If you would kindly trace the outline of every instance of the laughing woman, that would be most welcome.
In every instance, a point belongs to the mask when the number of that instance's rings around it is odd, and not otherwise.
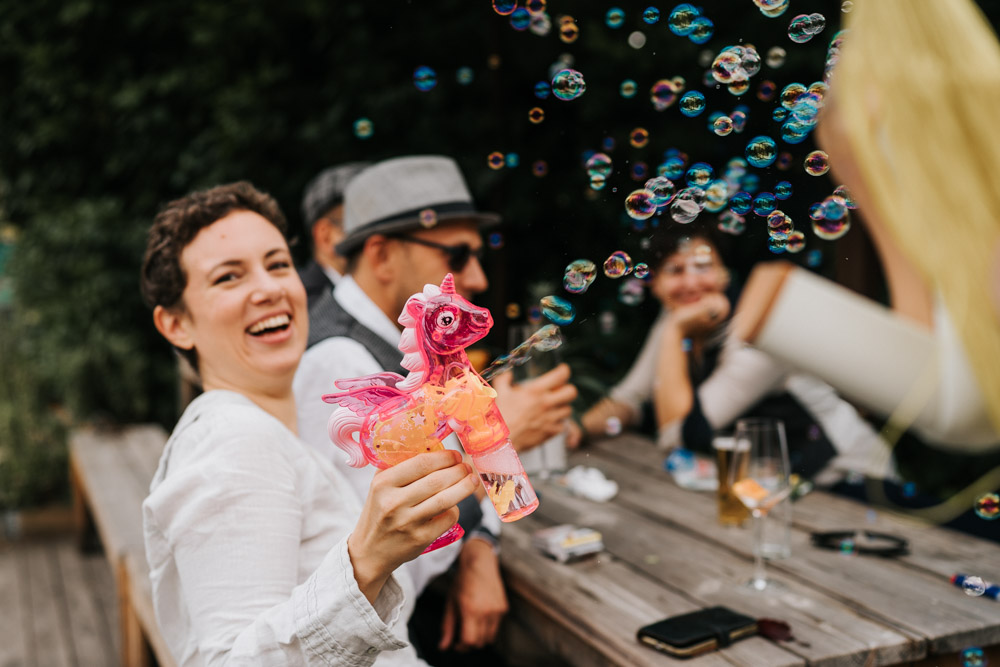
[[[306,296],[284,239],[285,221],[274,199],[243,182],[194,193],[165,206],[150,230],[142,274],[142,289],[159,332],[198,369],[205,391],[186,410],[168,441],[143,508],[146,546],[158,623],[180,665],[252,664],[256,665],[371,664],[383,650],[402,664],[420,664],[405,640],[405,621],[396,629],[404,598],[393,570],[414,557],[458,519],[456,503],[476,489],[478,481],[454,451],[424,454],[375,475],[367,500],[359,500],[333,466],[297,439],[292,380],[307,341]]]

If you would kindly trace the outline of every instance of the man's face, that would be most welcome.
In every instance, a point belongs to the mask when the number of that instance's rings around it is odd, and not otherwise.
[[[447,246],[467,245],[472,252],[464,266],[458,267],[449,265],[450,255],[443,250],[397,239],[390,242],[400,244],[400,255],[404,264],[399,272],[397,299],[400,310],[408,297],[422,290],[425,284],[439,285],[447,273],[451,272],[454,278],[456,291],[470,301],[473,296],[487,290],[488,280],[476,254],[484,245],[475,223],[463,221],[445,223],[438,227],[409,232],[407,236]]]

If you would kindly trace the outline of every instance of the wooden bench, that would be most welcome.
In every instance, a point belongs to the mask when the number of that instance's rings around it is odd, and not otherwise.
[[[163,429],[154,425],[138,425],[109,431],[85,429],[75,431],[70,437],[70,471],[73,493],[75,529],[79,546],[84,549],[92,541],[95,530],[116,578],[121,631],[121,663],[126,667],[172,667],[176,664],[160,633],[154,612],[151,586],[145,554],[141,505],[146,496],[167,436]]]

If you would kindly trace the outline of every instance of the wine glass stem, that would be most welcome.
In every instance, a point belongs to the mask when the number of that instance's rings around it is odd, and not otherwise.
[[[763,514],[758,510],[752,511],[754,527],[754,556],[755,560],[753,577],[752,581],[753,587],[759,590],[764,588],[767,582],[763,552]]]

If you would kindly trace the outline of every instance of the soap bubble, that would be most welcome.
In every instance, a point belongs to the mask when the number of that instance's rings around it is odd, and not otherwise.
[[[563,69],[556,74],[552,81],[552,92],[558,99],[567,101],[576,99],[582,95],[586,89],[586,85],[583,76],[579,71],[571,69]]]
[[[653,6],[650,6],[645,9],[642,16],[643,21],[647,24],[651,25],[657,23],[660,17],[660,12],[658,8]]]
[[[749,88],[749,80],[743,80],[745,81],[734,82],[730,84],[727,88],[730,93],[735,96],[740,96],[746,93]]]
[[[565,19],[560,22],[559,33],[560,40],[564,43],[573,43],[579,38],[579,28],[574,19],[565,20]]]
[[[529,25],[529,30],[534,34],[540,36],[547,36],[551,30],[552,26],[551,20],[549,16],[545,11],[536,14],[532,13]]]
[[[783,171],[787,170],[792,167],[793,159],[792,154],[786,151],[779,154],[778,158],[775,165],[778,169]]]
[[[418,90],[424,92],[429,91],[436,86],[437,80],[435,71],[429,67],[425,66],[420,66],[415,69],[413,77],[414,83]]]
[[[840,185],[834,190],[833,194],[844,199],[847,207],[852,210],[856,209],[857,205],[850,194],[848,188],[844,185]]]
[[[515,319],[520,317],[521,312],[520,305],[512,302],[506,306],[505,311],[506,316],[510,319]]]
[[[765,63],[773,69],[780,68],[785,63],[786,55],[787,55],[785,49],[779,46],[774,46],[768,51]]]
[[[605,22],[608,27],[614,29],[620,28],[624,24],[625,14],[621,8],[615,7],[611,7],[607,12],[605,16]]]
[[[826,152],[819,150],[815,150],[806,156],[804,163],[806,173],[812,176],[821,176],[825,174],[829,171],[829,158]]]
[[[781,181],[775,186],[774,193],[777,199],[782,200],[787,200],[792,196],[793,192],[792,184],[788,181]]]
[[[550,86],[548,82],[540,81],[535,84],[533,92],[536,98],[541,99],[545,99],[549,96],[550,92]]]
[[[494,170],[499,170],[505,166],[505,157],[503,153],[498,151],[494,151],[488,155],[487,159],[489,167]]]
[[[650,270],[647,264],[641,262],[636,264],[634,270],[634,274],[637,278],[641,279],[645,279],[649,274]]]
[[[421,225],[426,228],[430,228],[437,224],[438,219],[435,210],[430,208],[419,211],[418,218]]]
[[[491,249],[499,249],[503,247],[504,243],[504,238],[502,234],[498,232],[494,232],[489,235],[488,240],[488,244]]]
[[[838,220],[831,220],[821,219],[813,221],[813,230],[817,237],[823,240],[832,241],[840,238],[845,235],[850,228],[850,216],[846,215]],[[906,490],[904,485],[904,495]]]
[[[750,193],[743,191],[739,191],[730,198],[730,206],[735,213],[742,215],[747,213],[751,210],[753,199]]]
[[[714,34],[714,24],[711,20],[704,16],[699,16],[692,21],[692,28],[688,36],[691,41],[696,44],[704,44],[708,42]]]
[[[659,172],[670,179],[675,180],[680,178],[684,174],[685,160],[678,157],[669,157],[660,167]]]
[[[634,97],[637,91],[637,85],[635,81],[630,79],[627,79],[621,83],[620,90],[621,97],[628,99]]]
[[[962,589],[968,596],[973,597],[981,596],[985,593],[987,586],[983,579],[977,576],[967,576],[962,583]]]
[[[689,3],[683,3],[676,6],[672,11],[668,19],[668,24],[669,28],[675,35],[682,36],[688,36],[694,29],[694,20],[698,17],[700,13],[698,9]]]
[[[360,139],[369,139],[373,134],[373,124],[371,120],[367,118],[359,118],[354,122],[353,127],[354,135]]]
[[[1000,516],[1000,496],[995,493],[986,493],[978,498],[975,503],[974,508],[977,515],[981,518],[988,520],[993,520]]]
[[[572,304],[567,300],[559,296],[551,295],[542,298],[540,301],[543,315],[555,324],[562,326],[572,323],[575,318],[575,310]]]
[[[623,251],[615,251],[606,259],[603,266],[604,272],[607,277],[616,279],[628,275],[633,269],[631,257]]]
[[[714,170],[709,164],[702,162],[698,162],[693,165],[687,170],[686,177],[687,186],[702,188],[706,187],[711,180],[714,174]]]
[[[791,40],[796,43],[803,43],[812,39],[814,33],[812,31],[812,18],[808,15],[802,14],[793,18],[788,29],[788,35]]]
[[[796,253],[800,252],[804,249],[806,240],[804,233],[798,230],[792,230],[787,236],[785,240],[785,250],[790,253]]]
[[[675,189],[675,185],[670,179],[665,176],[658,176],[648,180],[643,187],[653,195],[652,201],[655,206],[662,207],[668,204],[674,195]]]
[[[776,197],[771,192],[764,192],[757,195],[753,200],[753,211],[755,215],[763,217],[767,216],[776,209],[777,203]]]
[[[841,6],[841,11],[844,13],[849,13],[853,8],[853,4],[854,4],[852,0],[844,0]]]
[[[596,191],[602,190],[606,184],[606,177],[599,174],[594,175],[590,176],[590,186],[591,190]]]
[[[602,150],[606,151],[610,151],[614,149],[616,144],[615,139],[611,136],[606,136],[602,141]]]
[[[776,18],[784,14],[787,10],[789,6],[789,0],[782,0],[782,3],[770,9],[761,8],[761,13],[769,18]]]
[[[509,153],[505,156],[505,163],[508,168],[514,168],[519,166],[519,155],[513,152]]]
[[[628,45],[634,49],[641,49],[646,43],[647,39],[644,33],[640,31],[633,31],[627,39]]]
[[[621,303],[630,306],[635,306],[641,304],[645,297],[645,286],[643,281],[637,278],[627,278],[619,287],[619,293],[618,298]]]
[[[712,129],[715,134],[719,136],[727,136],[734,130],[734,124],[732,119],[728,116],[720,115],[712,122]]]
[[[533,163],[532,168],[532,172],[535,176],[540,178],[545,176],[548,172],[548,165],[546,161],[542,160],[538,160]]]
[[[539,107],[534,107],[529,110],[528,116],[529,120],[532,124],[538,124],[543,122],[545,115],[544,110]]]
[[[777,149],[775,141],[769,137],[761,135],[754,138],[747,144],[746,151],[746,158],[749,164],[755,167],[762,168],[767,167],[774,163],[777,153]]]
[[[516,0],[493,0],[493,7],[497,14],[506,15],[513,13],[517,6]]]
[[[773,253],[778,254],[782,253],[786,251],[786,242],[784,238],[780,238],[772,235],[773,236],[769,236],[768,245],[769,250]]]
[[[765,80],[760,83],[757,92],[757,97],[762,101],[770,101],[774,96],[776,92],[776,85],[773,81]]]
[[[456,73],[456,81],[461,85],[465,86],[471,84],[474,79],[474,73],[471,67],[460,67]]]
[[[525,7],[528,12],[534,16],[543,13],[547,4],[546,0],[527,0]]]
[[[593,282],[596,276],[597,269],[595,265],[592,261],[585,259],[580,259],[572,262],[566,267],[564,275],[563,284],[566,291],[576,294],[585,292]]]
[[[654,106],[657,111],[662,111],[670,107],[676,101],[677,97],[676,86],[671,80],[665,79],[661,79],[653,84],[651,89],[650,98]]]
[[[546,324],[509,352],[496,358],[481,374],[482,378],[487,381],[506,371],[523,364],[530,360],[533,352],[544,352],[556,349],[562,345],[563,341],[560,328],[553,324]],[[520,315],[520,307],[515,303],[510,303],[507,308],[509,318],[514,319]]]
[[[630,217],[635,220],[645,220],[655,214],[657,207],[655,195],[647,189],[638,189],[629,194],[625,201],[625,210]]]
[[[848,208],[845,200],[840,196],[832,195],[824,199],[821,205],[820,214],[821,218],[830,221],[837,221],[841,220],[848,215]]]
[[[630,144],[635,148],[643,148],[648,144],[649,134],[645,128],[638,127],[633,129],[629,136]]]
[[[697,91],[689,91],[683,95],[680,101],[679,106],[682,114],[687,117],[694,117],[699,115],[705,110],[706,104],[704,95]]]
[[[670,215],[673,220],[680,224],[688,224],[697,218],[703,207],[703,202],[704,192],[699,188],[686,188],[677,193],[674,199],[670,205]]]
[[[728,204],[728,185],[725,180],[717,179],[711,182],[708,187],[704,188],[706,197],[705,209],[711,212],[719,212]]]
[[[792,219],[782,211],[778,210],[773,210],[767,217],[768,232],[771,237],[784,240],[793,229]]]
[[[759,189],[759,182],[760,180],[758,175],[754,173],[746,173],[740,180],[738,184],[741,190],[745,191],[751,194],[756,193]]]
[[[718,229],[723,232],[734,235],[742,234],[745,230],[745,218],[731,210],[728,210],[719,215]]]
[[[607,155],[603,153],[594,153],[587,161],[585,165],[589,176],[593,177],[596,175],[606,177],[610,175],[612,170],[612,159]]]
[[[648,171],[648,165],[644,162],[634,162],[631,169],[631,178],[635,181],[642,181],[647,177]]]
[[[962,662],[962,667],[985,667],[988,663],[983,650],[977,647],[971,647],[963,650],[961,654]]]
[[[799,96],[807,92],[807,88],[802,83],[790,83],[783,88],[780,94],[780,102],[786,109],[791,110],[794,106]]]

